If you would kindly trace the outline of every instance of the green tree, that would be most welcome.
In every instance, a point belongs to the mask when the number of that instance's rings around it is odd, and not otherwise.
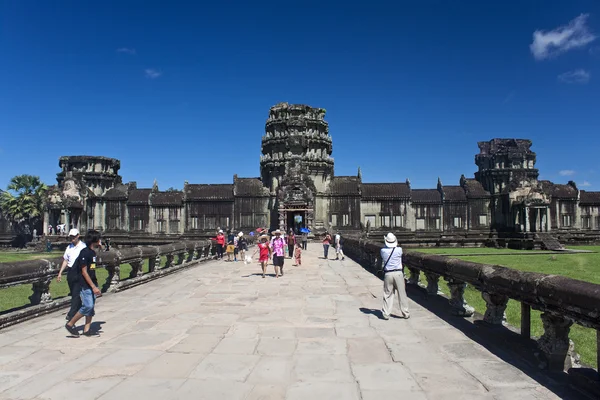
[[[26,175],[20,175],[12,178],[7,188],[7,191],[3,191],[0,195],[0,207],[7,218],[15,223],[26,222],[42,216],[44,207],[44,202],[45,194],[48,188],[40,179],[38,176]]]

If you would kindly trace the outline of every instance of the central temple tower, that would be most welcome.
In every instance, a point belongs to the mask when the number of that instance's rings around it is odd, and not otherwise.
[[[272,226],[282,229],[306,227],[312,229],[314,219],[315,197],[327,190],[334,174],[334,161],[332,157],[332,141],[329,131],[328,123],[324,120],[325,110],[304,105],[291,105],[287,103],[280,103],[271,107],[265,128],[265,134],[262,139],[262,154],[260,160],[261,179],[271,193],[273,215],[271,216]]]

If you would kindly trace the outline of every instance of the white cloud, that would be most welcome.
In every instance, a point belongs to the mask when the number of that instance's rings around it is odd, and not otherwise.
[[[586,181],[585,181],[579,186],[584,187],[588,187],[592,186],[590,182]]]
[[[560,172],[559,170],[559,175],[562,176],[571,176],[575,174],[575,171],[573,170],[561,170]]]
[[[576,70],[569,71],[558,75],[557,79],[561,82],[571,84],[575,83],[578,84],[584,84],[588,83],[591,77],[591,73],[582,69],[578,69]]]
[[[145,76],[150,79],[155,79],[161,76],[162,74],[163,73],[159,70],[151,68],[147,69],[145,69]]]
[[[136,50],[132,48],[123,47],[117,49],[116,52],[121,53],[123,53],[131,55],[136,55]]]
[[[536,60],[542,60],[555,57],[572,49],[584,47],[595,40],[597,36],[590,32],[586,24],[589,14],[581,14],[566,25],[561,26],[549,31],[536,30],[533,34],[533,41],[530,45],[530,49],[533,55]]]

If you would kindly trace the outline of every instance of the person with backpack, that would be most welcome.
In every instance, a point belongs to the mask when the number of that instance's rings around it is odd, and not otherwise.
[[[339,256],[341,255],[343,261],[345,259],[345,255],[344,255],[342,247],[343,243],[343,240],[339,231],[338,231],[335,236],[334,245],[335,245],[336,255],[336,260],[339,260]]]
[[[398,292],[398,298],[401,314],[400,318],[408,319],[410,316],[408,305],[408,300],[405,288],[405,284],[402,261],[402,249],[399,245],[396,237],[393,233],[389,233],[384,237],[385,245],[381,250],[380,254],[383,265],[384,274],[384,290],[383,299],[382,316],[384,320],[389,320],[393,307],[395,292]]]

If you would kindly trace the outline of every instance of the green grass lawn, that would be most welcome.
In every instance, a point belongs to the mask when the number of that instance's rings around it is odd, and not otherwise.
[[[561,275],[580,280],[600,284],[600,253],[588,253],[562,254],[554,252],[548,254],[528,255],[528,250],[520,251],[510,250],[510,252],[522,254],[513,255],[505,254],[507,249],[469,248],[437,248],[433,249],[421,249],[415,250],[407,249],[407,251],[419,251],[431,254],[473,254],[466,256],[457,256],[457,258],[475,262],[500,265],[524,271]],[[581,356],[582,362],[593,366],[597,366],[596,339],[596,334],[595,330],[574,324],[571,329],[570,337],[575,344],[575,349]],[[480,292],[468,286],[465,295],[465,300],[480,313],[484,314],[486,306]],[[509,300],[506,313],[508,323],[516,327],[520,327],[521,310],[519,301]],[[531,321],[532,335],[539,337],[544,333],[539,311],[531,310]],[[445,281],[440,278],[440,290],[449,296],[450,292]],[[596,251],[600,252],[600,246],[579,246],[575,249]],[[480,253],[498,253],[487,256]],[[426,283],[425,277],[421,274],[421,280]]]
[[[31,304],[29,298],[32,293],[32,285],[20,285],[4,289],[0,289],[0,312],[2,312]],[[0,262],[17,261],[44,258],[51,258],[61,256],[63,253],[50,253],[52,257],[48,257],[48,253],[41,254],[39,253],[18,253],[0,252]],[[50,292],[54,300],[68,295],[69,289],[66,280],[66,276],[63,276],[62,282],[58,283],[55,277],[50,285]],[[98,268],[96,274],[99,285],[101,286],[105,283],[109,273],[103,268]],[[122,264],[120,267],[120,279],[124,280],[128,278],[132,268],[129,264]],[[147,259],[143,265],[142,269],[143,273],[149,272],[149,265]],[[161,268],[165,263],[166,257],[161,257]]]
[[[23,261],[35,259],[50,259],[63,256],[63,252],[59,252],[55,251],[48,253],[31,253],[12,251],[0,251],[0,263],[10,262]]]

